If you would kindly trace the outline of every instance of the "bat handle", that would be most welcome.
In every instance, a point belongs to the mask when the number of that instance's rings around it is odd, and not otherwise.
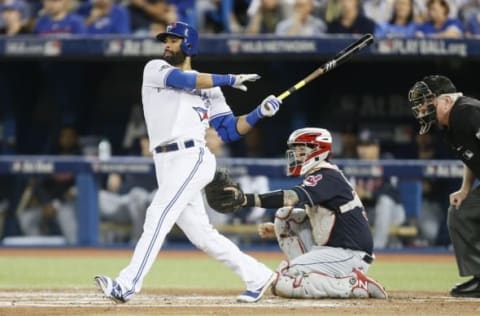
[[[302,80],[278,96],[277,99],[281,100],[282,101],[294,92],[305,86],[307,82],[305,78],[304,80]]]
[[[288,97],[291,93],[287,90],[288,91],[285,91],[276,98],[282,101]]]

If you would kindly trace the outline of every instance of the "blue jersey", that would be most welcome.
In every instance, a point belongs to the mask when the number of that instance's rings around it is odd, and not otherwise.
[[[375,31],[375,36],[381,38],[396,38],[394,37],[410,38],[414,36],[418,26],[415,22],[411,22],[405,25],[401,25],[390,23],[385,23],[377,24]]]
[[[478,35],[479,33],[480,35],[480,14],[472,14],[466,23],[466,31],[472,34]]]
[[[67,14],[63,19],[59,20],[54,20],[48,15],[43,15],[38,18],[36,24],[34,28],[34,33],[43,35],[56,34],[85,34],[86,30],[85,26],[81,17],[75,14]]]
[[[373,248],[373,239],[365,211],[354,190],[341,171],[337,169],[327,168],[323,168],[306,177],[302,184],[292,188],[298,195],[300,199],[298,207],[303,207],[307,205],[311,207],[318,206],[326,208],[335,212],[335,222],[326,246],[337,247],[363,251],[372,254]]]
[[[417,30],[425,35],[430,35],[443,32],[450,28],[451,27],[457,28],[459,32],[463,33],[463,27],[461,23],[458,19],[449,19],[438,29],[436,29],[434,25],[431,21],[428,21],[420,25],[419,25]]]
[[[88,34],[131,34],[130,15],[128,11],[125,7],[118,5],[114,4],[111,9],[108,15],[101,17],[91,24],[87,26],[87,30]],[[92,9],[92,3],[85,3],[79,7],[77,13],[85,17],[85,18],[89,16]]]

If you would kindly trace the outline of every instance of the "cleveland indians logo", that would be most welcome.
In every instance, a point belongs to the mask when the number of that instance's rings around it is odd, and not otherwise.
[[[209,119],[208,110],[204,108],[198,107],[192,107],[197,113],[199,116],[200,121],[207,120]]]
[[[312,187],[317,185],[317,183],[324,177],[320,174],[316,174],[318,175],[312,175],[307,177],[303,182],[304,185],[307,186],[312,186]]]

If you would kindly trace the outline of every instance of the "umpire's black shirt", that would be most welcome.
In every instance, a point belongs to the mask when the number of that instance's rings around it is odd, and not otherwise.
[[[450,145],[457,155],[471,170],[478,179],[480,179],[480,101],[476,99],[468,97],[459,97],[450,111],[449,126],[446,132],[446,142]]]

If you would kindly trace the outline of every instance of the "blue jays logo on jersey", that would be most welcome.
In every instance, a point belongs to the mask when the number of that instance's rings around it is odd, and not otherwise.
[[[200,121],[207,120],[209,119],[208,110],[208,109],[200,107],[192,107],[197,113],[199,115]]]
[[[208,125],[209,115],[209,110],[211,106],[211,101],[207,93],[206,92],[199,89],[195,89],[191,92],[195,95],[199,96],[202,102],[199,102],[199,106],[196,106],[192,107],[197,113],[199,116],[201,122],[205,121],[205,119]]]
[[[318,175],[313,175],[309,176],[303,181],[303,185],[308,186],[316,186],[318,182],[322,180],[323,176],[320,174],[316,174]]]

